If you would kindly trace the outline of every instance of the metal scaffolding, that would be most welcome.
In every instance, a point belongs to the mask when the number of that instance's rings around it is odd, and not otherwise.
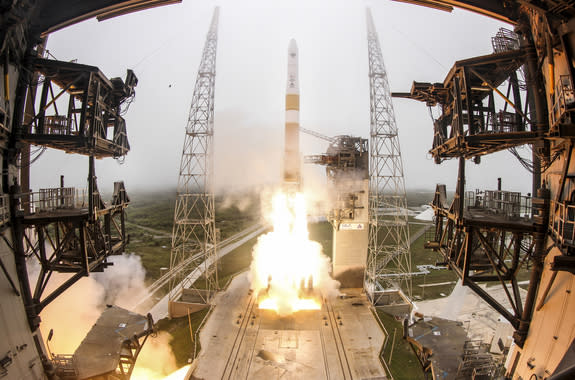
[[[411,258],[410,251],[407,206],[402,159],[389,85],[380,46],[370,10],[367,8],[367,24],[370,86],[370,160],[369,242],[365,288],[374,303],[378,303],[378,296],[384,289],[399,288],[411,295]]]
[[[199,67],[187,125],[180,167],[174,218],[170,265],[170,270],[179,273],[170,280],[170,303],[178,302],[209,303],[213,291],[218,288],[214,198],[213,185],[213,132],[214,98],[218,16],[219,9],[215,8],[210,27],[207,35],[201,62]]]

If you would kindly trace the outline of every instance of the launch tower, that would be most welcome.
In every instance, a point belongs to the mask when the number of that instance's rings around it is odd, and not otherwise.
[[[387,288],[400,288],[411,295],[411,264],[406,196],[402,161],[397,129],[389,85],[378,38],[369,8],[367,14],[367,22],[370,92],[370,156],[369,175],[370,179],[369,190],[369,243],[365,287],[373,303],[377,303],[381,291]]]
[[[199,67],[186,129],[180,168],[174,217],[170,264],[170,271],[177,274],[170,280],[169,313],[172,318],[190,310],[194,311],[205,307],[218,287],[214,196],[213,187],[213,125],[217,32],[219,9],[215,8],[210,27],[207,35],[201,62]]]
[[[368,155],[368,140],[363,138],[344,135],[331,138],[311,131],[300,128],[304,133],[308,133],[331,142],[325,154],[305,157],[304,162],[325,165],[329,186],[332,204],[328,218],[333,227],[333,257],[332,264],[334,278],[341,282],[341,288],[362,288],[365,274],[368,242],[368,190],[369,186]]]

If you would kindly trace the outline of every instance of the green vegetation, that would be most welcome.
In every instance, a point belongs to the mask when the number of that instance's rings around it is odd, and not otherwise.
[[[456,273],[448,269],[442,270],[430,270],[430,274],[416,276],[412,277],[412,297],[418,300],[428,300],[442,297],[442,294],[450,294],[454,287],[458,278]],[[414,272],[418,271],[417,265],[434,265],[443,261],[443,256],[439,253],[423,247],[428,237],[424,234],[411,244],[412,264],[412,269]],[[415,231],[416,232],[425,227],[424,225],[418,225],[410,224],[410,232],[413,237]],[[418,285],[437,284],[440,283],[450,283],[443,285],[422,287]]]
[[[168,332],[173,338],[170,344],[176,360],[177,368],[188,364],[188,359],[193,359],[192,356],[194,352],[194,340],[196,340],[196,354],[200,352],[200,346],[199,335],[196,333],[205,316],[206,316],[210,308],[207,308],[191,314],[188,319],[188,316],[173,319],[165,318],[157,322],[158,331]],[[193,339],[190,331],[190,325],[193,333]]]
[[[175,190],[159,193],[139,193],[131,194],[131,202],[127,210],[127,232],[130,237],[130,242],[127,248],[127,252],[132,252],[140,256],[146,271],[146,281],[151,282],[160,277],[161,268],[169,267],[172,230],[176,195]],[[220,196],[215,198],[216,216],[216,225],[219,231],[219,242],[241,231],[259,220],[259,197],[254,194],[240,194],[232,196]]]
[[[332,225],[328,222],[320,222],[316,223],[308,224],[309,233],[309,237],[311,241],[316,241],[322,245],[323,253],[331,259],[333,257],[332,236]]]
[[[403,329],[401,321],[397,321],[394,317],[378,309],[377,313],[389,335],[387,343],[382,355],[388,365],[395,380],[421,380],[425,379],[420,363],[408,342],[403,339]],[[393,337],[395,330],[395,343]],[[389,360],[391,355],[391,361]]]
[[[127,228],[130,235],[128,251],[140,255],[147,272],[147,280],[151,282],[160,276],[160,268],[169,266],[171,238],[175,200],[175,192],[158,194],[132,194],[132,202],[128,210]],[[259,221],[260,215],[258,196],[250,194],[232,197],[219,197],[216,201],[216,224],[220,231],[220,241]],[[423,375],[416,357],[407,343],[402,338],[401,322],[378,310],[381,319],[390,334],[396,329],[396,338],[391,365],[392,373],[396,379],[422,379]],[[168,332],[175,337],[171,344],[178,366],[185,365],[193,354],[194,344],[190,335],[188,316],[171,320],[165,319],[158,322],[159,330]],[[248,269],[251,262],[253,246],[258,242],[256,237],[226,255],[219,261],[218,278],[220,287],[226,286],[233,276]],[[432,271],[429,275],[416,277],[413,281],[414,295],[427,299],[439,297],[442,292],[448,294],[454,285],[421,288],[416,285],[452,281],[456,279],[454,272],[444,271]],[[309,224],[310,239],[319,242],[328,257],[332,258],[332,227],[329,221]],[[413,270],[420,264],[433,264],[441,260],[440,255],[422,247],[426,238],[424,234],[412,244]],[[433,192],[422,192],[410,197],[409,206],[417,206],[428,203],[433,196]],[[195,334],[208,309],[190,315],[192,330]],[[413,237],[425,225],[417,224],[410,224],[410,233]],[[383,356],[389,361],[392,335]]]

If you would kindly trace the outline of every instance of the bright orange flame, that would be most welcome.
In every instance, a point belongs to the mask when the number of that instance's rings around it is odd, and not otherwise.
[[[329,276],[329,259],[322,254],[321,245],[314,241],[309,240],[309,235],[307,227],[307,217],[304,197],[302,193],[277,193],[272,200],[272,210],[269,216],[273,225],[273,231],[260,237],[253,253],[254,259],[251,266],[252,282],[252,287],[259,296],[259,309],[273,309],[281,315],[286,315],[303,309],[321,309],[321,303],[314,299],[315,291],[320,289],[323,283],[333,281]]]
[[[191,365],[187,365],[177,370],[163,379],[164,380],[184,380],[187,373]]]
[[[135,368],[130,379],[135,380],[184,380],[187,373],[191,365],[187,365],[173,372],[167,376],[165,376],[151,369],[145,368]]]

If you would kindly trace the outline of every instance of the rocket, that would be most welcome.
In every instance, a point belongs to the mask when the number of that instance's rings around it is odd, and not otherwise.
[[[286,96],[285,107],[286,111],[285,126],[285,142],[284,165],[284,186],[290,190],[299,191],[301,179],[299,143],[299,90],[298,67],[298,50],[296,42],[293,38],[289,43],[288,52],[288,62]]]

